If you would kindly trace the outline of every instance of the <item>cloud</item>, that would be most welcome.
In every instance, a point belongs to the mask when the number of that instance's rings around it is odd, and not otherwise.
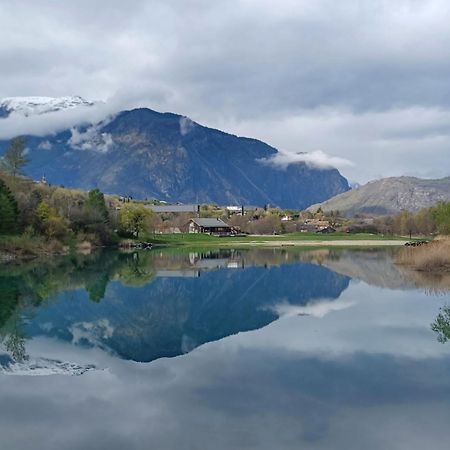
[[[106,154],[114,144],[111,134],[104,132],[99,132],[104,123],[100,123],[86,128],[85,130],[80,130],[75,127],[71,129],[71,136],[68,142],[71,147],[78,150],[91,150]]]
[[[62,131],[78,125],[97,123],[103,120],[110,115],[113,111],[118,112],[114,102],[112,103],[102,103],[87,107],[82,106],[70,109],[58,111],[37,115],[31,115],[27,117],[20,113],[13,112],[6,118],[0,120],[0,139],[10,139],[19,135],[23,135],[44,136]]]
[[[196,124],[192,120],[187,117],[182,117],[179,122],[180,126],[180,132],[182,136],[184,136],[188,134],[191,130],[195,128]]]
[[[299,163],[305,163],[309,166],[317,168],[338,168],[353,166],[354,164],[350,161],[343,158],[330,156],[321,150],[317,150],[309,153],[304,152],[300,153],[296,153],[280,152],[274,155],[273,157],[261,160],[263,163],[284,169],[288,167],[289,165]]]
[[[324,148],[327,153],[352,162],[353,164],[336,164],[342,173],[352,181],[364,182],[381,177],[407,175],[429,178],[449,176],[450,158],[450,109],[414,106],[416,107],[398,108],[382,111],[357,112],[346,109],[323,108],[294,115],[262,119],[255,118],[241,121],[225,120],[217,122],[218,126],[239,135],[256,136],[283,150],[290,157],[278,156],[287,160],[296,159],[299,145],[303,148]]]
[[[122,109],[144,105],[160,111],[172,111],[192,118],[195,122],[262,139],[287,152],[296,153],[300,149],[321,149],[326,153],[356,163],[341,169],[349,177],[362,182],[378,176],[409,174],[434,177],[448,173],[450,137],[446,126],[427,123],[425,130],[419,118],[436,116],[439,120],[450,114],[450,60],[444,57],[450,44],[450,4],[447,0],[412,1],[367,0],[363,2],[246,0],[181,2],[176,0],[135,1],[132,8],[119,0],[88,2],[21,1],[5,0],[0,5],[2,24],[0,31],[0,97],[27,95],[60,96],[78,94],[88,99],[110,99],[104,115],[90,120],[99,120]],[[0,124],[0,136],[7,138],[24,132],[22,119]],[[84,118],[50,116],[57,129],[70,128]],[[55,127],[35,119],[27,124],[27,130],[41,135]],[[423,111],[416,118],[413,111]]]

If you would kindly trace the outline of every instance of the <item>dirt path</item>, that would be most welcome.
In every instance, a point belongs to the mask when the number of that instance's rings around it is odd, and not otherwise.
[[[367,247],[390,246],[402,246],[409,241],[405,240],[334,240],[288,240],[284,241],[278,240],[272,240],[268,241],[250,241],[246,243],[252,246],[277,247],[302,246],[343,246],[347,247],[352,246],[358,247],[359,246]]]

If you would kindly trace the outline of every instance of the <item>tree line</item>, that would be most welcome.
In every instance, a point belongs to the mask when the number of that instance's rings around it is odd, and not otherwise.
[[[8,149],[0,161],[0,235],[19,235],[30,239],[38,237],[47,241],[66,246],[83,241],[88,241],[97,245],[106,245],[116,243],[120,237],[130,237],[139,238],[142,234],[150,231],[155,214],[139,202],[121,204],[112,197],[105,198],[104,194],[97,188],[87,192],[76,189],[69,189],[59,186],[52,186],[45,182],[36,182],[24,176],[23,171],[28,161],[25,138],[19,137],[12,140]]]

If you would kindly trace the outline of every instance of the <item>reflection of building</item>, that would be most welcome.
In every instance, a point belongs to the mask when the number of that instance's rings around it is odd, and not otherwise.
[[[189,263],[197,268],[207,270],[219,268],[244,268],[244,261],[241,254],[233,250],[221,250],[217,251],[197,252],[189,252]]]
[[[196,278],[200,276],[200,270],[159,270],[156,272],[156,276],[162,278]]]
[[[217,235],[229,235],[232,231],[232,227],[220,219],[218,218],[196,218],[190,220],[189,227],[189,233],[203,233]]]

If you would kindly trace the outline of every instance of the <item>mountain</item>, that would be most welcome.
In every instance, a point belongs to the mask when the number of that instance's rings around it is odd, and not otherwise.
[[[269,163],[277,153],[276,149],[259,140],[239,137],[199,125],[186,117],[170,113],[160,113],[146,108],[120,112],[112,118],[96,124],[76,127],[45,137],[29,136],[28,143],[30,162],[25,172],[34,178],[41,178],[44,173],[50,183],[86,189],[99,188],[105,192],[132,196],[136,198],[153,198],[174,202],[212,202],[220,204],[272,205],[288,208],[303,209],[313,203],[320,202],[349,189],[347,180],[335,169],[320,169],[301,163],[292,164],[284,168],[277,167]],[[10,143],[0,140],[0,156]]]
[[[0,117],[7,117],[12,113],[18,113],[27,117],[31,115],[36,115],[76,108],[82,106],[93,106],[95,102],[88,101],[79,96],[51,97],[45,97],[34,96],[30,97],[11,97],[0,99]]]
[[[315,212],[320,206],[323,211],[338,210],[348,216],[364,213],[375,214],[394,214],[404,209],[409,211],[416,212],[423,208],[430,207],[441,201],[450,201],[450,177],[439,179],[421,179],[413,177],[392,177],[370,182],[360,187],[336,196],[324,202],[312,205],[308,209]]]

